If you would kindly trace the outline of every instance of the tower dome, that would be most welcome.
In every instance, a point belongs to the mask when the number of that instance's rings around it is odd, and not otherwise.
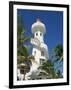
[[[38,17],[36,21],[36,22],[32,24],[32,33],[35,33],[37,31],[41,31],[44,35],[46,31],[46,30],[45,26]]]

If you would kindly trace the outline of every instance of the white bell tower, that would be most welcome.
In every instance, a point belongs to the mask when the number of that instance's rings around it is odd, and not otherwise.
[[[33,23],[31,28],[32,30],[32,32],[34,36],[31,40],[32,46],[33,44],[32,54],[35,58],[36,63],[37,61],[38,66],[44,62],[44,61],[48,59],[48,47],[47,46],[44,42],[44,36],[46,32],[46,28],[44,24],[43,24],[39,18],[38,18],[35,23]]]
[[[34,56],[35,60],[35,62],[32,62],[32,65],[29,73],[26,74],[26,79],[28,79],[28,76],[31,75],[32,75],[32,78],[35,79],[36,78],[39,71],[38,72],[38,67],[44,62],[47,60],[48,60],[48,48],[46,44],[44,42],[44,36],[46,32],[46,30],[45,25],[41,22],[39,18],[38,18],[35,23],[33,23],[31,28],[33,36],[35,37],[31,38],[31,44],[33,45],[32,54]]]

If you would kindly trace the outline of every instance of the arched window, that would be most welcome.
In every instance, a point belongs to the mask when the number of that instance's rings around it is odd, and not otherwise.
[[[41,56],[44,56],[44,51],[41,51]]]
[[[36,51],[34,51],[34,56],[36,53]]]
[[[43,64],[45,60],[44,59],[40,59],[40,65],[42,65]]]
[[[40,36],[42,36],[42,33],[40,33]]]

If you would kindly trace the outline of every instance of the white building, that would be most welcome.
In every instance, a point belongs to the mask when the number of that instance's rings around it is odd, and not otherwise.
[[[44,61],[48,59],[48,47],[47,46],[44,42],[44,35],[46,32],[46,28],[44,24],[38,19],[37,20],[34,24],[33,22],[32,28],[32,32],[34,35],[34,36],[31,40],[31,42],[33,45],[32,55],[35,57],[35,60],[39,65],[43,63]]]
[[[41,19],[37,19],[35,23],[33,23],[31,29],[32,29],[32,33],[34,37],[31,39],[31,44],[33,45],[32,54],[33,55],[35,59],[35,63],[32,63],[31,69],[29,73],[26,75],[32,74],[32,79],[34,76],[34,79],[37,73],[38,69],[38,68],[44,61],[48,60],[48,48],[46,44],[44,42],[44,36],[46,32],[46,28],[44,24],[39,20]]]

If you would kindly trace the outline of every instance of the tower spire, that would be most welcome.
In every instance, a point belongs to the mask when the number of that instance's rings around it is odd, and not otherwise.
[[[41,21],[39,17],[37,17],[36,21]]]

